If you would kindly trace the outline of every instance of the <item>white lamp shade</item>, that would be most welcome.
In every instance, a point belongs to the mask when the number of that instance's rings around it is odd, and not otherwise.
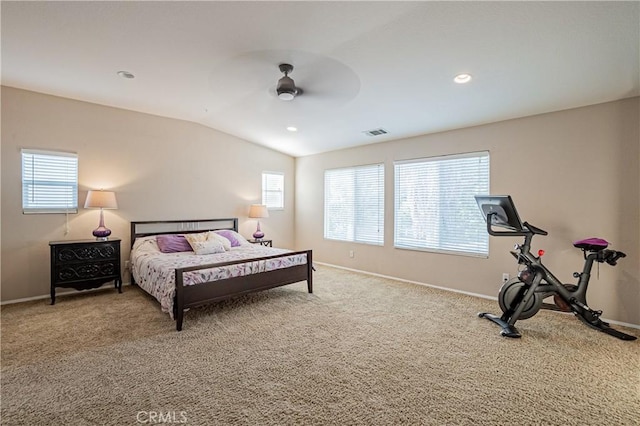
[[[265,218],[269,217],[269,215],[268,210],[266,205],[265,205],[254,204],[250,206],[249,217],[252,218]]]
[[[88,192],[84,207],[90,209],[94,208],[111,209],[117,209],[118,207],[115,192],[110,191],[96,190],[90,190]]]

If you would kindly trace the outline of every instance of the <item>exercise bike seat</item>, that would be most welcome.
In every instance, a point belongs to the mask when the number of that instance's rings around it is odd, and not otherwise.
[[[608,247],[609,243],[605,240],[600,238],[588,238],[586,239],[578,240],[573,243],[574,247],[589,251],[597,252],[603,250]]]

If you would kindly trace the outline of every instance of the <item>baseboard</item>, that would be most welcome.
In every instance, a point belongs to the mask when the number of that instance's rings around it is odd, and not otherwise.
[[[25,298],[4,301],[0,302],[0,306],[5,305],[20,303],[39,300],[46,299],[50,299],[51,295],[48,294],[44,295]],[[113,289],[113,287],[103,286],[96,288],[92,289],[82,290],[83,293],[88,293],[92,292],[103,291]],[[73,294],[78,294],[78,290],[71,290],[67,291],[61,292],[56,291],[56,297],[61,296]],[[121,285],[126,286],[130,285],[130,282],[126,282]]]
[[[314,260],[314,263],[338,269],[346,270],[372,276],[419,285],[426,286],[432,288],[466,295],[486,299],[497,301],[497,297],[489,296],[482,294],[464,291],[441,286],[438,286],[426,283],[409,280],[392,276],[384,275],[356,269],[335,265]],[[640,325],[634,324],[603,318],[601,319],[604,321],[613,324],[636,329],[640,329]]]

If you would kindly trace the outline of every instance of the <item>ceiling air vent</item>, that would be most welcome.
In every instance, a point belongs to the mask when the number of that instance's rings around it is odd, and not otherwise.
[[[370,136],[376,136],[383,135],[388,133],[385,129],[379,128],[378,129],[374,129],[367,131],[363,132],[367,135]]]

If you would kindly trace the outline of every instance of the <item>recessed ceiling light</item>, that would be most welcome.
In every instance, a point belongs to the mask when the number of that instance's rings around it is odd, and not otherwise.
[[[471,82],[472,76],[469,74],[463,73],[455,76],[454,81],[455,82],[461,84],[468,83],[470,80]]]
[[[130,72],[126,71],[118,71],[117,74],[118,75],[122,77],[122,78],[131,79],[135,78],[135,75]]]
[[[288,126],[286,129],[291,132],[296,132],[298,129],[296,127],[292,126]]]

